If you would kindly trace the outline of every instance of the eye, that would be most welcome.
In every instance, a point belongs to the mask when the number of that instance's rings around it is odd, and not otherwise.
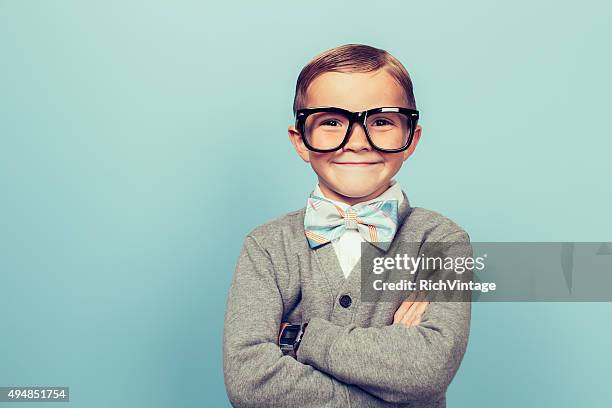
[[[334,127],[341,125],[340,121],[339,121],[335,119],[329,119],[324,121],[323,121],[319,124],[322,126],[326,126],[328,125]]]
[[[382,126],[390,125],[394,124],[390,121],[384,118],[376,118],[378,119],[374,119],[372,123],[373,126]]]

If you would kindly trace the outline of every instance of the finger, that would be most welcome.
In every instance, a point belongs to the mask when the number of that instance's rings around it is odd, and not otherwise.
[[[406,312],[404,316],[401,320],[402,325],[403,324],[407,324],[411,319],[414,313],[414,312],[420,303],[416,302],[413,302],[410,306],[408,310]]]
[[[393,322],[394,323],[396,323],[400,321],[404,316],[407,310],[411,303],[405,302],[404,301],[396,311],[394,315]]]
[[[409,320],[408,321],[408,325],[413,326],[415,326],[420,323],[421,319],[428,304],[428,302],[420,302],[412,314]]]
[[[414,302],[404,316],[401,321],[404,324],[408,325],[412,324],[414,319],[420,315],[426,306],[427,302],[424,300],[426,297],[426,293],[421,291],[417,297],[417,301]]]
[[[415,307],[410,310],[406,315],[406,316],[402,321],[403,324],[409,327],[413,326],[414,325],[414,321],[421,316],[423,305],[422,303],[415,304]]]
[[[394,323],[399,322],[404,316],[406,312],[412,303],[417,293],[413,292],[408,296],[408,297],[399,307],[396,311],[394,315]]]
[[[419,291],[419,293],[416,300],[418,302],[422,302],[426,301],[427,297],[427,292],[425,291]]]
[[[413,323],[412,321],[412,325],[415,326],[419,325],[422,321],[422,319],[423,315],[421,314]]]
[[[412,304],[416,296],[416,292],[411,292],[407,299],[403,302],[402,303],[396,311],[394,315],[394,323],[401,321],[407,311]]]

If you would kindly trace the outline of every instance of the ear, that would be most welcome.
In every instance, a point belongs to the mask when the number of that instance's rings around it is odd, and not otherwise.
[[[403,152],[403,159],[404,161],[408,159],[413,153],[414,152],[419,141],[420,140],[422,128],[421,125],[417,124],[417,126],[414,132],[413,139],[411,143],[410,147]]]
[[[290,140],[299,156],[306,162],[309,163],[309,152],[308,148],[304,144],[300,133],[292,124],[288,128],[288,135]]]

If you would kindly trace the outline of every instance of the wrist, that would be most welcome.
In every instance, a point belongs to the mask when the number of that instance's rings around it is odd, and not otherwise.
[[[305,332],[308,323],[304,323],[301,328],[298,338],[296,340],[295,347],[294,345],[294,350],[297,356],[297,354],[298,350]]]
[[[301,324],[293,324],[283,323],[281,326],[281,331],[279,335],[279,346],[284,355],[290,355],[295,358],[298,349],[304,332],[307,326],[307,323]]]

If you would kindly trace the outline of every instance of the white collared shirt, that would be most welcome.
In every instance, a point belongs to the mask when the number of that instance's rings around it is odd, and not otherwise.
[[[347,229],[341,236],[333,240],[332,243],[345,277],[347,279],[352,270],[361,257],[361,243],[365,241],[357,230],[351,229]],[[391,184],[388,189],[376,198],[357,204],[353,207],[364,205],[375,201],[384,200],[398,200],[398,207],[402,204],[404,197],[399,183],[395,180],[391,180]],[[314,194],[327,199],[343,207],[348,204],[342,203],[331,199],[325,196],[320,189],[318,182],[314,190]]]

